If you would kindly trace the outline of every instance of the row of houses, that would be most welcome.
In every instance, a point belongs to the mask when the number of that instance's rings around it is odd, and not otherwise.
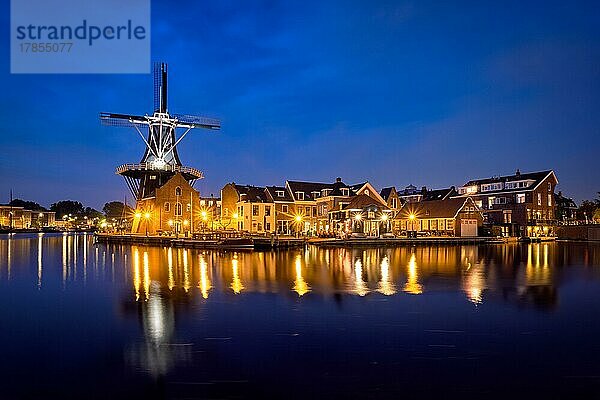
[[[216,208],[220,227],[253,233],[272,233],[284,235],[356,236],[417,235],[478,236],[484,226],[495,235],[512,236],[539,236],[552,235],[556,222],[574,218],[576,206],[572,200],[554,192],[558,181],[554,172],[550,170],[522,174],[518,169],[515,174],[467,181],[463,186],[432,190],[425,187],[418,189],[412,185],[400,190],[393,186],[377,190],[371,183],[345,184],[340,177],[331,183],[296,181],[286,181],[283,186],[258,186],[229,183],[221,189],[220,210]]]
[[[425,198],[404,199],[393,187],[377,191],[370,182],[348,185],[339,178],[333,183],[325,183],[294,181],[287,181],[284,186],[269,186],[263,187],[230,183],[224,186],[221,192],[221,220],[226,228],[253,233],[274,233],[284,235],[355,236],[379,236],[407,234],[411,232],[422,232],[435,235],[468,236],[476,236],[483,221],[482,214],[471,198],[457,199],[437,198],[437,191],[429,191]]]

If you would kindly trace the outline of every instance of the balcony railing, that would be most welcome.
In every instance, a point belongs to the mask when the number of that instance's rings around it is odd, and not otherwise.
[[[178,172],[184,174],[188,174],[192,175],[198,179],[203,178],[203,173],[197,169],[192,167],[183,166],[167,164],[164,165],[159,168],[153,163],[140,163],[136,164],[124,164],[120,166],[116,169],[116,174],[121,174],[130,171],[155,171]]]

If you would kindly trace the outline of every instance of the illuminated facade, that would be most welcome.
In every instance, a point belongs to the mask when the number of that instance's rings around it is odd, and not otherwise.
[[[485,223],[504,236],[548,236],[553,234],[556,223],[556,214],[555,187],[559,183],[553,170],[528,173],[521,173],[518,169],[514,175],[502,176],[485,179],[471,180],[458,189],[458,197],[471,197],[483,212]]]
[[[133,218],[132,233],[153,235],[162,233],[177,234],[184,234],[201,230],[206,222],[203,218],[199,192],[195,190],[183,176],[176,174],[163,185],[155,190],[155,196],[138,200],[136,209]]]
[[[52,227],[56,227],[55,212],[49,211],[34,211],[25,209],[22,207],[17,207],[6,205],[0,205],[0,227],[4,228],[21,229],[37,228]]]
[[[407,235],[411,232],[415,232],[427,235],[436,236],[445,236],[468,237],[478,236],[479,229],[483,224],[483,216],[479,208],[472,199],[468,198],[459,198],[439,200],[423,201],[415,203],[406,203],[397,215],[394,222],[395,234]]]

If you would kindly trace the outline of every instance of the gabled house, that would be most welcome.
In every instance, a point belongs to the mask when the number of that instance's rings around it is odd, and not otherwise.
[[[556,221],[556,208],[554,191],[558,181],[554,172],[550,170],[528,173],[522,173],[517,169],[516,174],[482,179],[471,180],[458,189],[458,197],[471,197],[483,211],[485,223],[492,227],[498,227],[504,236],[543,236],[552,235]]]
[[[380,191],[380,195],[386,203],[389,208],[395,212],[401,208],[402,206],[398,193],[393,185],[392,187],[388,187],[384,188]]]
[[[266,233],[273,232],[275,228],[275,210],[274,203],[270,200],[265,187],[261,187],[249,185],[238,185],[233,182],[224,186],[221,191],[222,207],[221,219],[223,225],[228,221],[231,228],[252,233]]]
[[[286,181],[286,187],[289,191],[296,207],[296,214],[295,218],[302,226],[301,232],[306,233],[316,233],[333,232],[336,228],[336,221],[330,220],[329,213],[333,210],[337,210],[350,202],[350,198],[356,194],[356,190],[361,189],[357,185],[351,186],[347,185],[338,177],[334,183],[324,183],[300,181]],[[362,188],[365,184],[360,184]]]
[[[338,221],[337,228],[338,232],[363,236],[371,236],[376,237],[391,232],[391,222],[393,215],[392,211],[386,204],[377,192],[367,189],[352,198],[351,201],[340,210],[330,212],[332,220]]]
[[[287,188],[283,186],[266,186],[266,192],[269,199],[274,205],[275,221],[274,229],[277,234],[286,235],[293,235],[301,226],[300,221],[296,221],[296,217],[298,213],[295,206],[294,200]]]
[[[465,198],[449,198],[442,200],[435,200],[407,203],[402,208],[395,219],[399,222],[398,226],[399,230],[398,234],[409,234],[409,232],[422,232],[423,234],[435,236],[454,236],[467,237],[478,236],[478,229],[483,225],[483,216],[480,209],[470,197]]]

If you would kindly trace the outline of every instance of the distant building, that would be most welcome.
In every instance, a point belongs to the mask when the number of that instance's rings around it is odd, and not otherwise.
[[[503,236],[542,236],[552,234],[556,221],[556,208],[554,191],[558,181],[552,170],[528,173],[521,173],[518,169],[514,175],[501,176],[484,179],[477,179],[469,181],[463,186],[458,189],[458,197],[471,197],[482,210],[485,223],[498,229]]]
[[[562,195],[562,192],[559,191],[555,196],[556,212],[556,217],[557,221],[564,224],[568,224],[575,223],[577,219],[576,213],[578,208],[576,204],[571,197],[569,198]]]
[[[439,200],[443,200],[451,197],[456,195],[457,193],[454,186],[449,188],[439,189],[428,189],[425,185],[419,190],[413,185],[409,185],[403,190],[398,192],[397,194],[402,203],[402,205],[406,203],[413,203],[423,201]]]
[[[422,232],[430,235],[439,236],[452,236],[469,237],[478,236],[478,228],[483,225],[483,216],[481,211],[472,199],[468,197],[466,198],[448,198],[441,200],[435,200],[407,203],[402,208],[396,218],[399,222],[398,226],[400,235],[411,231]]]
[[[445,200],[457,195],[454,185],[453,187],[443,189],[439,189],[429,190],[425,189],[423,192],[422,201]]]
[[[33,228],[56,227],[55,212],[49,211],[34,211],[25,209],[22,207],[18,207],[7,205],[0,205],[0,227],[7,229],[26,229]]]

